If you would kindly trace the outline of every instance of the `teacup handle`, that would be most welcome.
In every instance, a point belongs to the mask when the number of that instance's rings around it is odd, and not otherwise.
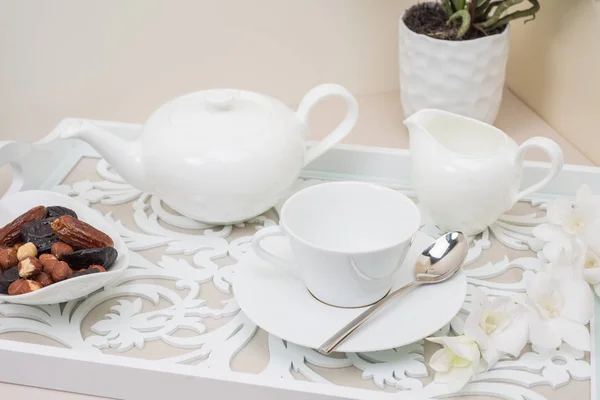
[[[348,106],[348,110],[344,119],[336,128],[317,144],[306,152],[305,165],[306,165],[327,151],[349,134],[357,122],[358,116],[358,103],[354,96],[346,89],[340,85],[329,83],[320,85],[310,90],[301,101],[296,114],[302,120],[308,124],[308,116],[312,108],[320,101],[327,97],[334,96],[338,96],[343,98]]]
[[[524,164],[524,158],[525,154],[529,149],[538,148],[544,151],[550,159],[552,165],[550,171],[542,180],[519,192],[516,196],[515,202],[519,201],[523,198],[541,189],[557,176],[562,169],[564,162],[564,158],[563,153],[559,145],[553,140],[543,137],[533,137],[523,143],[517,150],[515,158],[515,162],[520,169],[523,170]]]
[[[280,226],[271,226],[273,227],[264,228],[260,230],[253,236],[252,241],[252,248],[256,255],[262,259],[274,265],[280,266],[286,268],[292,268],[291,264],[291,260],[287,260],[271,253],[267,251],[260,245],[261,241],[269,237],[278,236],[286,236],[282,230]]]

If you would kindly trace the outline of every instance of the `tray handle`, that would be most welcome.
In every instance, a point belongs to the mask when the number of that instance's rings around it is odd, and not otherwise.
[[[12,181],[7,191],[4,195],[14,193],[19,191],[23,188],[24,182],[23,166],[21,162],[24,158],[31,150],[31,144],[19,141],[0,141],[0,165],[4,165],[9,164],[12,169]]]

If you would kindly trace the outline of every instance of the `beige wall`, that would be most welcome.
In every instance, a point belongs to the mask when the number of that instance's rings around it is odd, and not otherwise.
[[[402,11],[418,0],[44,0],[0,0],[0,140],[16,138],[34,140],[42,137],[64,117],[81,117],[142,123],[157,106],[173,97],[190,91],[219,86],[239,87],[263,92],[295,105],[309,88],[325,81],[340,82],[357,95],[397,90],[397,20]],[[508,77],[509,87],[555,128],[600,164],[600,146],[595,146],[600,124],[600,0],[544,0],[537,20],[525,25],[520,21],[514,23]]]
[[[519,22],[513,24],[510,59],[508,73],[508,85],[514,92],[560,133],[566,137],[581,151],[596,163],[600,164],[600,0],[542,0],[542,8],[537,19],[525,25]]]
[[[187,92],[210,87],[231,86],[264,92],[291,104],[297,104],[305,92],[319,83],[334,81],[344,85],[355,94],[362,94],[393,90],[398,87],[397,56],[397,20],[403,10],[416,0],[189,0],[184,1],[150,0],[1,0],[0,5],[0,133],[0,139],[41,137],[66,116],[133,122],[143,122],[155,108],[173,97]]]

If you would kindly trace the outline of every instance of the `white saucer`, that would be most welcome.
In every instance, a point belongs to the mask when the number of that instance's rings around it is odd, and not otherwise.
[[[290,269],[273,266],[262,260],[250,250],[236,266],[233,288],[238,304],[249,319],[266,331],[280,338],[305,347],[317,348],[333,334],[365,309],[344,309],[326,305],[315,299],[308,291],[300,279]],[[467,285],[465,274],[461,269],[453,278],[443,283],[418,287],[400,297],[386,307],[368,321],[341,344],[336,351],[345,352],[366,352],[383,350],[410,344],[431,335],[448,323],[459,311],[466,295]],[[434,239],[422,233],[418,233],[405,261],[394,277],[393,291],[414,279],[413,265],[417,257]],[[279,236],[263,240],[263,247],[273,253],[289,259],[291,254],[287,240]]]

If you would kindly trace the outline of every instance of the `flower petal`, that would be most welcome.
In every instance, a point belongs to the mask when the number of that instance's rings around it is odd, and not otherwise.
[[[593,195],[591,189],[588,185],[582,185],[578,190],[576,196],[575,208],[579,210],[585,214],[590,221],[599,217],[600,217],[600,196]]]
[[[600,254],[600,218],[596,218],[596,219],[590,222],[584,232],[580,236],[581,240],[588,245],[589,249],[597,254]]]
[[[588,283],[592,285],[596,285],[600,283],[600,267],[596,267],[594,268],[590,268],[584,269],[583,274],[584,278]]]
[[[545,223],[537,226],[533,228],[532,232],[535,237],[542,240],[549,242],[559,242],[564,241],[569,239],[569,237],[560,226],[549,223]]]
[[[492,343],[488,348],[482,351],[482,355],[487,365],[485,369],[486,370],[487,370],[493,367],[498,361],[501,355],[502,355],[500,351],[499,351]]]
[[[562,343],[560,330],[552,320],[545,320],[535,313],[531,313],[529,316],[529,337],[532,344],[545,349],[555,349]]]
[[[445,348],[441,348],[434,353],[431,357],[429,362],[429,366],[433,369],[438,372],[444,372],[448,371],[451,365],[452,359],[454,358],[454,354],[450,351]]]
[[[489,305],[489,309],[490,313],[502,312],[506,313],[510,313],[511,308],[514,304],[513,300],[507,296],[501,296],[503,297],[498,297],[492,301]]]
[[[561,332],[562,339],[568,344],[572,347],[577,350],[584,351],[591,351],[591,340],[590,333],[586,327],[582,324],[578,324],[568,320],[561,318],[558,322]]]
[[[561,198],[556,200],[549,205],[547,209],[547,217],[550,223],[557,225],[562,225],[572,211],[573,208],[568,200],[563,198]]]
[[[506,353],[516,357],[518,357],[526,344],[527,344],[529,331],[529,325],[526,316],[515,316],[513,317],[510,325],[503,330],[492,336],[494,345],[500,352]]]
[[[578,261],[581,255],[587,253],[587,245],[577,238],[573,238],[573,239],[563,242],[562,241],[561,250],[557,259],[555,260],[550,260],[556,262],[564,266],[571,266]]]
[[[472,308],[465,322],[463,331],[465,335],[476,341],[481,347],[486,347],[487,343],[487,336],[480,327],[480,323],[484,310],[488,305],[487,295],[479,288],[475,288],[472,293],[471,302]]]
[[[543,272],[539,272],[533,276],[527,285],[526,291],[529,298],[533,303],[537,303],[541,299],[551,294],[554,290],[554,281],[552,276],[547,273]]]
[[[559,287],[564,302],[563,307],[561,312],[561,316],[575,322],[586,325],[594,314],[594,295],[588,283],[583,280],[576,280],[574,281],[562,281]]]
[[[459,336],[453,337],[452,336],[440,337],[434,337],[428,338],[429,341],[445,345],[449,349],[455,354],[459,357],[473,362],[480,359],[480,354],[479,349],[476,343],[471,339],[463,335]]]
[[[580,236],[584,235],[589,227],[589,225],[593,220],[592,216],[583,209],[575,208],[569,215],[564,222],[562,226],[563,229],[567,234]]]
[[[545,243],[542,249],[542,253],[545,259],[549,261],[553,261],[558,260],[560,256],[564,246],[565,240],[560,241],[553,241]]]
[[[543,265],[540,271],[550,274],[555,280],[561,281],[565,280],[582,279],[584,266],[586,261],[587,245],[578,238],[574,238],[570,240],[561,242],[550,242],[545,245],[543,249],[544,258],[549,259],[549,263]]]
[[[446,372],[436,372],[434,379],[435,382],[438,383],[446,384],[448,389],[450,393],[455,393],[461,389],[469,382],[473,375],[473,369],[470,367],[463,368],[453,368]]]

